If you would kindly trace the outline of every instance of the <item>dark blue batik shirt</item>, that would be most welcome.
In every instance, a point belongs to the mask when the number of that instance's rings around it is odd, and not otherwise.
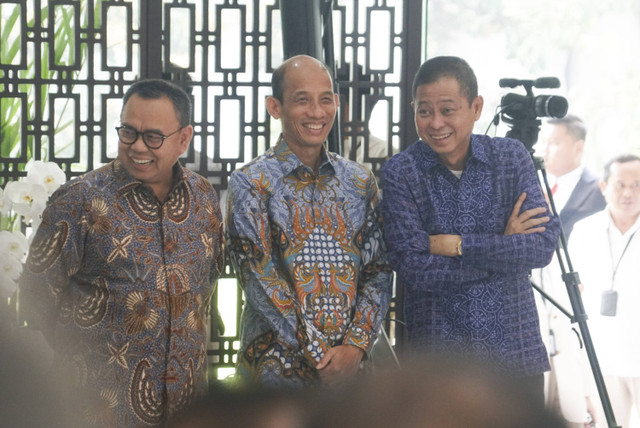
[[[522,143],[512,139],[472,135],[469,155],[460,179],[447,169],[432,149],[424,141],[418,141],[386,162],[382,170],[384,226],[391,264],[405,288],[405,313],[410,342],[417,349],[432,352],[447,352],[488,363],[507,373],[519,375],[534,375],[549,370],[548,358],[541,336],[533,292],[529,279],[530,270],[547,265],[553,254],[559,234],[559,220],[548,211],[546,215],[552,217],[543,233],[504,235],[506,223],[521,192],[528,194],[521,210],[547,205],[541,190],[532,159]],[[463,256],[449,257],[430,254],[429,236],[436,234],[457,234],[462,236]]]

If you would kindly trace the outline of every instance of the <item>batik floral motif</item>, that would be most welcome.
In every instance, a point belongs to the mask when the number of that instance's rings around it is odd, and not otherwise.
[[[281,139],[275,147],[231,175],[229,187],[227,230],[231,258],[246,296],[246,304],[243,312],[239,372],[261,382],[277,384],[304,385],[317,381],[314,367],[328,349],[341,344],[352,344],[368,352],[372,345],[389,303],[391,289],[391,271],[386,263],[377,208],[379,194],[374,176],[362,166],[331,153],[323,152],[323,162],[317,174],[301,163]]]
[[[185,406],[196,396],[207,390],[205,332],[211,294],[222,265],[222,223],[217,196],[207,180],[175,164],[173,188],[164,203],[160,203],[149,188],[130,177],[117,160],[62,186],[51,198],[32,246],[21,283],[21,294],[29,323],[41,329],[55,348],[55,360],[66,386],[79,393],[82,401],[83,426],[152,426],[161,424],[166,417]]]

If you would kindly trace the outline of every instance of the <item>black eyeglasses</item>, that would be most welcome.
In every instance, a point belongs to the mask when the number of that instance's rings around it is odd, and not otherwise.
[[[181,131],[185,127],[181,127],[174,132],[166,136],[156,131],[139,131],[134,128],[126,126],[120,126],[115,128],[120,140],[125,144],[130,145],[135,143],[141,134],[144,144],[150,149],[159,149],[163,144],[164,140]]]

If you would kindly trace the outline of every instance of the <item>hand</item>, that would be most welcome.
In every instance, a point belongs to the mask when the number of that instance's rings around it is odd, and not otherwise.
[[[546,212],[547,208],[543,207],[533,208],[520,213],[521,206],[526,198],[526,194],[524,191],[516,202],[507,223],[504,233],[504,235],[523,234],[527,234],[543,232],[547,229],[543,226],[538,226],[545,223],[547,223],[550,219],[549,215],[537,218],[533,218],[538,215]]]
[[[595,426],[598,422],[596,415],[595,407],[592,402],[589,396],[585,396],[586,402],[587,412],[591,415],[592,419],[592,425],[590,426]]]
[[[461,235],[441,234],[436,235],[429,235],[430,245],[430,253],[436,255],[451,257],[455,257],[458,255],[457,250],[457,245],[461,238]]]
[[[337,387],[349,380],[357,373],[361,361],[364,355],[364,351],[360,348],[353,345],[340,345],[329,349],[321,360],[316,366],[322,382],[332,387]]]

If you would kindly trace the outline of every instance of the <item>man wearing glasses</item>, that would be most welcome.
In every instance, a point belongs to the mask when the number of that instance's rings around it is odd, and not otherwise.
[[[112,162],[64,185],[51,197],[32,245],[21,283],[21,293],[30,325],[41,330],[55,351],[55,370],[73,395],[80,426],[157,426],[207,389],[206,328],[210,299],[221,268],[221,215],[216,192],[205,178],[183,168],[177,160],[188,148],[193,133],[190,97],[180,88],[163,80],[143,80],[132,85],[124,95],[121,123],[116,129],[119,139],[118,158]]]

